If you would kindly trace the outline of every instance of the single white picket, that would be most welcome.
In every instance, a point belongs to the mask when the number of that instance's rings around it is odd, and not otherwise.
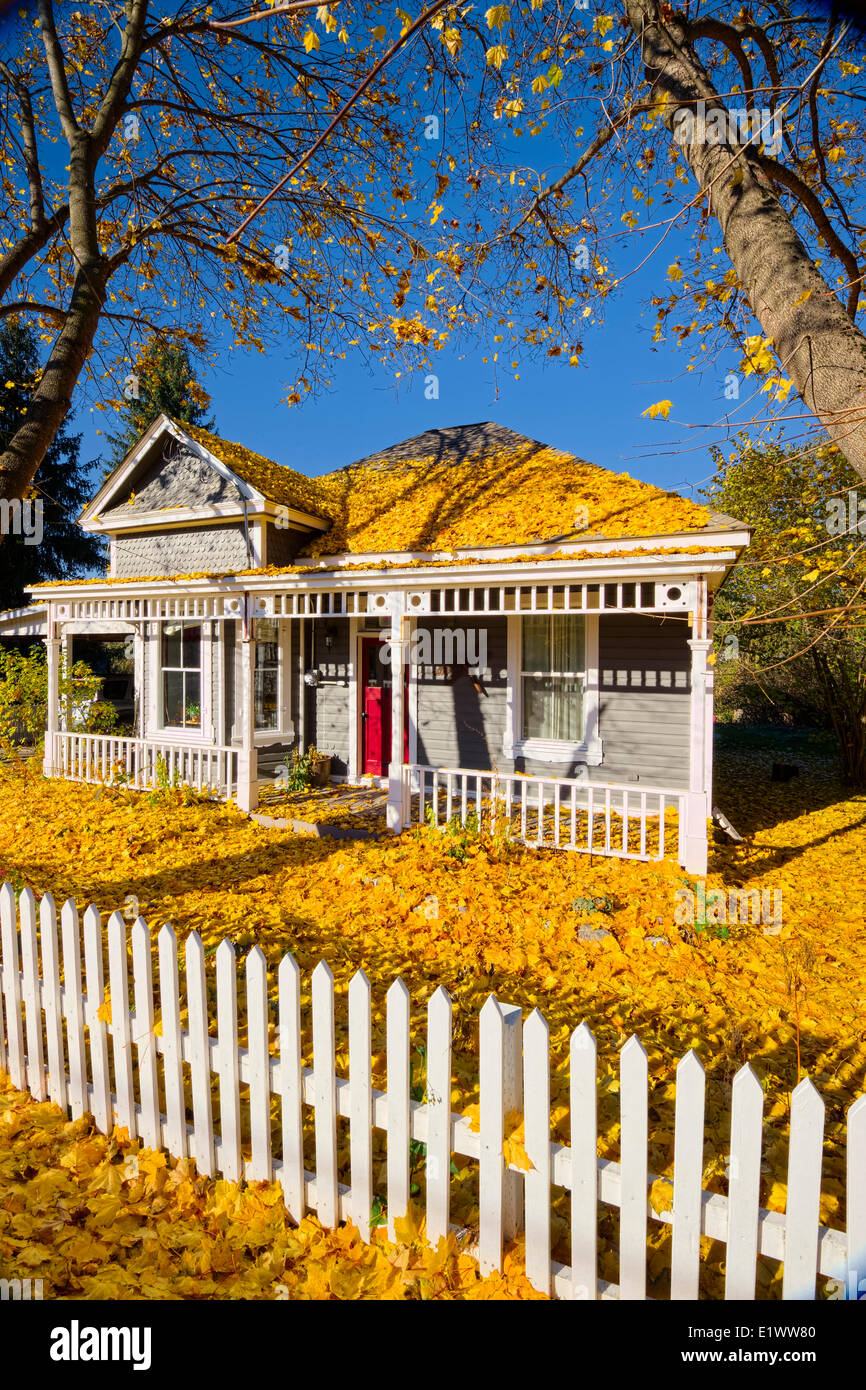
[[[621,1118],[619,1292],[622,1300],[645,1300],[646,1294],[648,1155],[648,1118],[647,1105],[648,1065],[647,1054],[636,1036],[632,1035],[620,1052],[620,1114]]]
[[[387,1134],[387,1210],[389,1239],[396,1240],[396,1220],[405,1217],[408,1211],[410,1191],[410,1005],[409,992],[402,979],[397,978],[386,994]]]
[[[293,957],[285,955],[280,963],[278,977],[281,1118],[282,1128],[282,1160],[281,1181],[286,1207],[294,1219],[300,1222],[305,1212],[305,1177],[303,1148],[301,1026],[300,1003],[300,971]]]
[[[350,1214],[363,1240],[369,1241],[373,1194],[372,1169],[373,1110],[371,1064],[371,984],[363,969],[359,969],[350,982],[348,994],[349,1030],[350,1144]]]
[[[783,1300],[801,1301],[814,1299],[818,1257],[818,1236],[825,1105],[810,1080],[805,1077],[793,1091],[791,1098],[790,1143],[789,1152],[782,1293]]]
[[[249,1175],[252,1180],[270,1182],[272,1177],[270,1098],[270,1062],[268,1038],[267,962],[260,946],[255,946],[246,957],[246,994],[248,1029],[249,1097],[251,1141],[251,1159]]]
[[[700,1249],[705,1101],[705,1073],[696,1053],[691,1049],[677,1065],[674,1154],[673,1226],[671,1258],[671,1300],[697,1300],[699,1293]]]
[[[595,1038],[585,1021],[572,1034],[570,1045],[571,1251],[571,1299],[576,1300],[595,1300],[597,1296],[598,1163],[597,1154],[597,1056]]]
[[[849,1109],[847,1119],[847,1184],[846,1205],[848,1296],[853,1302],[866,1294],[866,1095],[862,1095]]]
[[[72,1119],[81,1118],[88,1109],[87,1079],[81,963],[81,954],[78,913],[73,900],[68,899],[61,909],[62,948],[69,1071],[69,1100]]]
[[[21,941],[22,990],[25,1012],[25,1031],[27,1043],[27,1070],[30,1093],[37,1100],[44,1100],[47,1094],[42,1037],[42,1023],[37,942],[35,897],[31,889],[25,888],[19,897],[19,910]]]
[[[62,1021],[62,1003],[60,989],[59,953],[55,904],[50,893],[46,893],[40,902],[40,929],[42,960],[42,997],[44,1010],[48,1059],[48,1095],[54,1103],[65,1109],[67,1102],[67,1083]]]
[[[452,999],[444,987],[438,986],[428,1003],[427,1044],[427,1143],[425,1169],[426,1189],[426,1226],[428,1238],[433,1245],[448,1234],[450,1219],[452,1040]]]
[[[141,1111],[139,1128],[142,1141],[150,1149],[159,1149],[162,1143],[162,1125],[159,1102],[156,1038],[154,1034],[154,1003],[152,969],[152,946],[149,928],[140,915],[132,926],[132,941],[135,1023],[133,1039],[137,1052]]]
[[[185,956],[189,1043],[193,1113],[193,1153],[199,1173],[210,1177],[214,1172],[214,1148],[211,1089],[211,1064],[208,1028],[207,1003],[204,948],[199,933],[194,930],[185,941]]]
[[[21,1012],[20,973],[15,894],[11,885],[5,882],[0,889],[0,936],[3,948],[3,987],[6,1022],[6,1038],[9,1073],[14,1085],[19,1089],[26,1089],[26,1059]]]
[[[228,1181],[239,1181],[243,1175],[241,1148],[241,1131],[239,1085],[237,979],[237,964],[233,944],[228,940],[222,940],[216,952],[219,1102],[220,1114],[220,1151],[219,1168]]]
[[[163,1069],[166,1104],[165,1138],[167,1147],[178,1158],[185,1158],[188,1152],[185,1090],[180,1015],[179,970],[177,940],[171,925],[165,924],[158,933],[159,986],[163,1041]]]
[[[526,1243],[526,1272],[529,1282],[539,1291],[549,1294],[551,1286],[551,1177],[549,1028],[542,1014],[535,1007],[523,1026],[524,1109],[525,1149],[530,1166],[524,1177]]]
[[[107,1023],[98,1016],[105,1001],[102,924],[100,914],[95,905],[90,905],[84,913],[84,939],[86,987],[85,1018],[89,1034],[92,1083],[92,1112],[98,1128],[104,1133],[110,1133],[114,1123],[114,1112],[110,1084]]]
[[[313,1051],[316,1168],[315,1181],[317,1216],[324,1227],[333,1229],[339,1223],[337,1151],[337,1117],[334,1026],[334,981],[332,972],[324,960],[314,968],[312,979]]]
[[[137,1136],[133,1072],[132,1043],[129,1010],[129,994],[126,923],[121,913],[115,910],[108,920],[109,984],[111,1007],[111,1031],[116,1095],[115,1114],[119,1125],[126,1128],[131,1139]]]
[[[725,1300],[753,1300],[755,1293],[759,1230],[763,1097],[761,1082],[747,1063],[736,1074],[732,1090],[731,1146],[728,1168],[728,1226],[726,1242]]]

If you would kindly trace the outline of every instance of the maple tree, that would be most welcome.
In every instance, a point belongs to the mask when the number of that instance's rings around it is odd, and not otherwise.
[[[440,250],[437,232],[423,245],[405,207],[413,195],[406,182],[407,144],[420,138],[415,113],[408,133],[387,71],[368,82],[383,34],[373,4],[345,5],[338,21],[327,0],[313,12],[308,0],[238,14],[230,7],[188,2],[166,15],[147,0],[129,0],[121,21],[94,2],[74,9],[40,0],[37,17],[7,18],[7,55],[0,65],[4,208],[0,214],[0,316],[29,315],[48,345],[46,363],[27,416],[0,456],[0,496],[23,496],[63,419],[83,373],[115,404],[144,331],[175,347],[205,351],[217,341],[260,351],[277,349],[300,364],[287,396],[293,401],[327,377],[327,361],[354,346],[379,356],[428,344],[434,329],[396,313],[416,270]],[[247,234],[229,238],[284,169],[315,146],[317,159],[285,184]],[[363,87],[363,97],[337,125],[334,113]]]
[[[493,6],[486,13],[486,35],[474,12],[449,11],[455,65],[471,40],[483,42],[493,93],[478,103],[485,132],[469,178],[489,207],[466,244],[488,291],[508,291],[506,312],[494,312],[501,342],[527,342],[548,355],[579,362],[588,325],[602,320],[606,301],[648,263],[657,265],[655,340],[695,347],[688,369],[699,370],[734,345],[738,372],[759,382],[755,407],[783,405],[793,387],[806,409],[793,416],[801,433],[817,419],[862,479],[866,477],[866,345],[861,326],[866,228],[862,205],[863,128],[853,96],[863,60],[861,35],[839,14],[802,13],[774,0],[747,7],[702,0],[680,8],[659,0],[628,0],[592,9],[530,0],[530,4]],[[536,303],[532,327],[521,328],[515,309],[526,295]],[[667,418],[673,402],[664,400],[651,412]],[[726,431],[728,403],[712,423]]]

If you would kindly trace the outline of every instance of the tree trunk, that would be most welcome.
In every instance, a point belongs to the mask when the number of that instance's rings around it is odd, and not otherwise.
[[[72,394],[92,345],[103,307],[110,268],[106,258],[98,255],[80,263],[66,320],[53,348],[38,386],[31,399],[26,420],[16,431],[0,459],[0,497],[9,499],[25,497],[49,446],[71,407]]]
[[[866,338],[850,320],[835,291],[819,273],[759,163],[755,148],[708,141],[693,121],[690,131],[680,123],[676,131],[683,153],[722,230],[726,251],[755,315],[806,406],[814,413],[860,477],[866,479]],[[662,23],[657,0],[624,0],[629,25],[641,41],[646,77],[657,96],[665,99],[664,122],[673,132],[676,109],[693,109],[703,99],[707,112],[726,109],[688,38],[688,25],[678,15]]]

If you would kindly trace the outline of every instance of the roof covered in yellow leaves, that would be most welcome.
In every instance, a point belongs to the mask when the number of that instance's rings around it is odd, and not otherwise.
[[[205,430],[185,424],[178,425],[182,430],[232,470],[236,476],[256,489],[268,500],[321,517],[321,499],[316,480],[273,461],[240,444],[225,440]]]
[[[430,430],[331,473],[313,478],[197,427],[181,424],[175,426],[273,503],[301,511],[329,524],[309,538],[297,558],[350,554],[368,556],[404,552],[429,552],[572,541],[593,537],[616,539],[659,537],[741,526],[683,497],[598,466],[492,422]]]
[[[673,534],[703,529],[729,521],[682,497],[592,464],[496,424],[488,423],[432,430],[316,480],[323,513],[333,519],[331,527],[311,541],[302,553],[308,556],[409,550],[424,551],[535,543],[593,535],[613,538]]]

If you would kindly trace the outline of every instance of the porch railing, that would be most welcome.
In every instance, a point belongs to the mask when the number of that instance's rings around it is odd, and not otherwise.
[[[186,786],[227,799],[236,792],[238,772],[238,750],[224,746],[187,745],[171,742],[59,731],[54,734],[53,772],[55,776],[70,780],[130,786],[137,789],[154,789],[160,786]]]
[[[458,824],[495,834],[509,835],[529,845],[638,860],[682,859],[681,847],[686,791],[645,786],[464,769],[454,769],[406,764],[403,779],[403,823]]]

